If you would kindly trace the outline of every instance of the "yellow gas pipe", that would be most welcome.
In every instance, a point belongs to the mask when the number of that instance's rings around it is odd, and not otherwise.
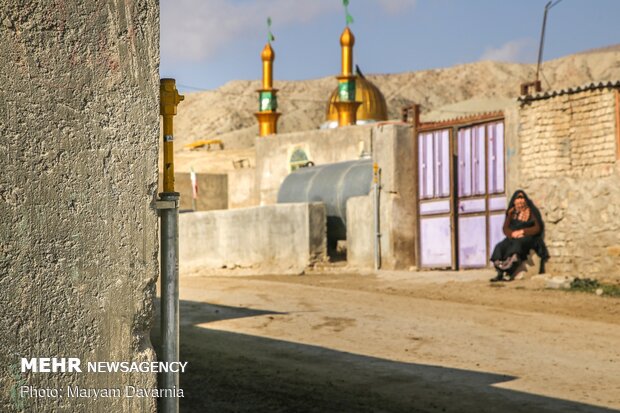
[[[163,186],[163,192],[174,193],[174,166],[173,137],[173,118],[177,113],[177,105],[184,100],[184,96],[180,95],[177,90],[174,79],[160,79],[160,113],[163,118],[163,138],[164,166],[163,177],[164,181]]]

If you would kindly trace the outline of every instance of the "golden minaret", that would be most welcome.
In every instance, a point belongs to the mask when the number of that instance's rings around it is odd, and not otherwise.
[[[259,124],[259,136],[262,137],[277,133],[277,121],[280,115],[277,111],[277,101],[276,97],[277,89],[273,89],[273,62],[275,59],[275,54],[269,41],[265,46],[261,54],[263,66],[262,89],[257,90],[259,97],[259,111],[255,114]]]
[[[353,48],[355,41],[355,37],[347,25],[340,38],[341,50],[341,75],[337,77],[339,83],[338,100],[334,103],[338,112],[338,121],[339,127],[351,125],[355,125],[357,121],[356,113],[361,102],[355,101],[355,76],[353,73]]]

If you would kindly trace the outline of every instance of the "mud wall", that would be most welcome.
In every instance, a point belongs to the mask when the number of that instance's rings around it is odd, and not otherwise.
[[[19,398],[15,391],[20,385],[61,389],[75,385],[85,388],[121,388],[128,384],[141,387],[155,387],[156,376],[148,373],[117,374],[109,373],[20,373],[20,357],[79,357],[83,362],[116,360],[145,361],[156,358],[149,340],[154,289],[157,273],[157,217],[152,205],[157,188],[159,27],[159,8],[156,0],[55,2],[0,0],[0,78],[2,103],[0,107],[0,233],[0,330],[0,411],[66,412],[154,412],[154,398]]]

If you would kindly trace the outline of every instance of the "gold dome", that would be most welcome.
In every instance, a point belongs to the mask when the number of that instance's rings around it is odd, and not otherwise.
[[[364,77],[358,75],[355,76],[356,82],[355,100],[361,102],[357,112],[357,121],[363,123],[370,121],[380,121],[387,120],[387,105],[383,95],[377,86]],[[338,122],[338,112],[334,103],[338,98],[338,87],[336,87],[330,96],[326,115],[327,117],[327,122]]]

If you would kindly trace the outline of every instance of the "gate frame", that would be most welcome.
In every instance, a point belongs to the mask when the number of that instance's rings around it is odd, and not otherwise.
[[[452,256],[451,270],[460,270],[459,260],[458,225],[458,205],[459,199],[458,192],[455,188],[455,184],[458,180],[458,133],[459,129],[467,128],[501,121],[504,125],[503,141],[504,157],[504,190],[506,190],[507,175],[506,160],[506,141],[505,116],[503,111],[492,112],[456,118],[444,121],[417,123],[412,131],[414,140],[415,161],[417,165],[415,169],[416,173],[415,179],[416,197],[416,237],[415,260],[417,268],[431,270],[441,268],[437,267],[421,267],[421,232],[420,197],[419,162],[419,134],[445,130],[449,130],[450,178],[450,194],[449,198],[450,206],[450,224]],[[489,222],[490,212],[488,208],[489,203],[488,182],[488,165],[485,165],[485,200],[486,206],[484,215],[487,219],[486,238],[486,250],[489,251],[490,235],[490,227]],[[485,127],[485,162],[488,162],[488,140]]]

